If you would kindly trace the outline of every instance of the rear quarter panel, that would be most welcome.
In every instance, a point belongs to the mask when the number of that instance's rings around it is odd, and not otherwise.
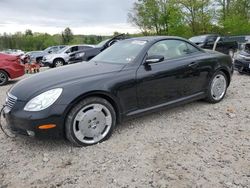
[[[0,60],[0,70],[2,70],[8,73],[8,76],[12,79],[17,78],[24,75],[25,71],[25,70],[24,66],[19,63],[18,58],[16,61]]]

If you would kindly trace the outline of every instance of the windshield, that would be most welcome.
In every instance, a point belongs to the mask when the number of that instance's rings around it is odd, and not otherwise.
[[[52,47],[47,47],[49,48],[44,49],[44,52],[48,52],[51,48]]]
[[[139,40],[124,40],[126,41],[121,41],[116,43],[92,59],[92,61],[97,61],[107,63],[113,63],[122,64],[131,63],[137,56],[144,47],[146,45],[147,41]]]
[[[56,52],[56,53],[60,54],[58,53],[63,53],[67,48],[68,50],[68,46],[66,46]]]
[[[189,39],[189,40],[194,43],[204,43],[205,40],[207,36],[196,36]]]
[[[106,42],[110,40],[111,39],[107,39],[103,41],[96,45],[97,48],[103,47],[103,46]]]

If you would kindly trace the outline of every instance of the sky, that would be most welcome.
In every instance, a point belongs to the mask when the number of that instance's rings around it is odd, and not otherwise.
[[[24,32],[26,29],[30,29],[34,32],[45,32],[52,34],[61,33],[66,27],[70,27],[74,34],[84,34],[109,35],[116,31],[123,33],[135,33],[140,31],[127,21],[127,14],[132,9],[133,3],[137,0],[0,0],[0,33],[14,33],[18,31]]]

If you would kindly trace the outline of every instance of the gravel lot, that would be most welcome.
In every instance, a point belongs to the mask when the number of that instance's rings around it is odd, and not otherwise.
[[[235,73],[232,82],[225,99],[221,103],[213,105],[200,101],[138,118],[124,123],[117,127],[113,135],[108,141],[94,146],[83,148],[72,147],[66,140],[40,140],[26,137],[6,138],[4,134],[0,131],[0,187],[119,187],[231,187],[250,187],[250,76]],[[0,105],[4,104],[6,91],[16,82],[0,88]]]

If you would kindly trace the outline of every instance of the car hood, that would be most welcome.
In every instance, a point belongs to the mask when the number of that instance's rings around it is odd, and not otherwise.
[[[125,65],[118,64],[114,64],[91,62],[83,62],[77,64],[69,65],[42,72],[25,79],[17,83],[10,91],[11,94],[15,96],[21,101],[26,101],[31,98],[41,93],[50,89],[59,87],[63,87],[68,84],[72,84],[75,82],[84,82],[84,79],[110,73],[115,72],[122,70]]]
[[[50,54],[44,54],[45,59],[46,58],[51,58],[58,57],[62,54],[60,53],[54,53]]]

